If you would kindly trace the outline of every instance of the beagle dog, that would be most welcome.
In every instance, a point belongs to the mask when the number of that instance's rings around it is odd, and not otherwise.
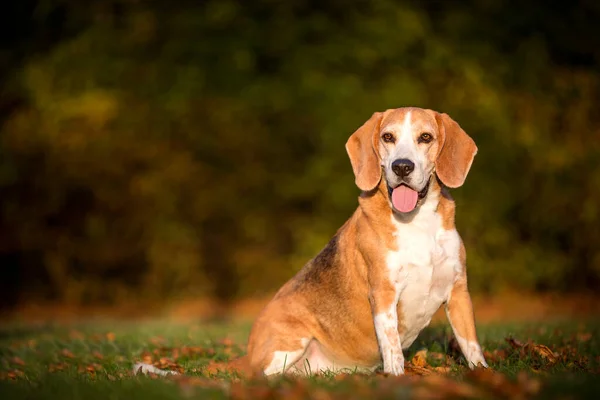
[[[449,115],[430,110],[410,107],[377,112],[348,138],[346,148],[360,193],[357,209],[321,252],[280,289],[256,320],[250,333],[247,355],[230,364],[234,369],[267,375],[294,372],[310,374],[323,371],[360,370],[372,371],[382,364],[384,372],[396,375],[404,374],[403,350],[411,345],[443,303],[457,341],[470,367],[487,365],[477,338],[471,300],[467,287],[466,252],[454,223],[455,205],[447,190],[463,185],[477,150],[474,142]]]

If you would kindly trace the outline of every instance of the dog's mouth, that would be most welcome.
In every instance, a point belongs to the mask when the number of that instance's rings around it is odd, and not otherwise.
[[[407,213],[413,211],[417,206],[427,195],[431,181],[429,179],[424,187],[420,192],[415,190],[403,183],[392,189],[388,184],[388,192],[394,209],[402,213]]]

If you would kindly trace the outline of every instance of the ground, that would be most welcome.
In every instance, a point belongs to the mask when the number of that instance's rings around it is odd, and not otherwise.
[[[282,377],[249,381],[225,374],[210,377],[203,373],[205,365],[242,354],[251,323],[243,320],[178,322],[162,318],[128,320],[118,319],[98,319],[65,323],[45,321],[41,323],[9,322],[0,327],[0,397],[4,399],[64,399],[69,398],[96,399],[265,398],[453,398],[594,398],[600,391],[600,343],[598,339],[600,324],[593,317],[511,323],[485,322],[478,325],[479,335],[491,369],[469,371],[452,338],[451,330],[444,321],[438,320],[423,332],[406,354],[406,377],[395,377],[382,374],[364,375],[352,372],[338,376],[327,374],[313,378]],[[134,362],[150,362],[164,369],[178,370],[185,375],[168,377],[133,375]]]

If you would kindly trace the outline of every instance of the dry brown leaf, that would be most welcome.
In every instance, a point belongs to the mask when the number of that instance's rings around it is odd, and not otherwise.
[[[447,361],[447,357],[445,354],[437,352],[428,352],[427,354],[428,358],[432,359],[433,360],[442,362]]]
[[[488,369],[476,369],[466,374],[465,377],[469,380],[493,392],[502,397],[511,398],[524,398],[528,393],[529,388],[525,385],[513,382],[505,375],[501,373]]]
[[[271,389],[268,385],[254,385],[250,386],[245,383],[237,382],[233,382],[229,390],[229,395],[231,399],[238,400],[263,399],[272,398],[274,397]],[[290,386],[285,388],[282,398],[294,400],[299,398],[298,394],[299,390],[302,390],[300,385]]]
[[[466,382],[458,382],[452,379],[439,375],[433,374],[423,378],[423,384],[429,389],[435,390],[428,395],[437,394],[438,398],[483,398],[482,393],[472,385]],[[420,396],[413,396],[416,398],[423,398]]]
[[[416,367],[426,367],[427,365],[427,351],[428,350],[425,349],[418,351],[414,356],[411,361],[412,365]]]
[[[97,351],[93,351],[92,354],[94,357],[100,360],[104,359],[104,357],[101,353]]]
[[[440,400],[444,398],[437,388],[426,386],[418,386],[412,389],[412,394],[411,398],[422,400]]]
[[[180,352],[179,348],[174,348],[171,353],[172,358],[174,359],[178,359],[180,356]]]
[[[108,332],[106,335],[106,339],[111,342],[112,342],[116,339],[116,335],[112,332]]]
[[[15,369],[13,370],[12,370],[7,373],[8,378],[9,378],[12,380],[16,380],[17,378],[21,378],[25,376],[24,372],[20,370],[16,369]]]
[[[488,351],[484,351],[484,355],[486,360],[489,362],[494,362],[506,360],[508,356],[508,352],[504,349],[496,349],[492,352]]]
[[[49,372],[62,371],[67,367],[67,364],[63,363],[60,363],[56,364],[49,364],[48,369]]]
[[[538,344],[533,344],[532,347],[537,354],[538,354],[549,361],[548,362],[552,364],[556,363],[558,359],[558,355],[552,352],[547,346]]]
[[[504,375],[498,372],[496,372],[490,369],[476,368],[476,369],[469,371],[465,376],[471,380],[476,382],[481,383],[487,386],[495,387],[499,387],[508,384],[508,378]]]
[[[141,355],[141,361],[146,364],[152,364],[152,360],[153,358],[151,353],[147,351],[144,351]]]
[[[588,332],[589,333],[578,333],[576,336],[577,340],[581,342],[585,342],[589,341],[592,337],[592,334]]]
[[[419,375],[421,376],[430,375],[434,372],[433,371],[429,369],[427,369],[423,367],[411,365],[407,365],[406,367],[405,365],[405,373],[408,375]]]
[[[523,343],[511,337],[508,337],[504,339],[508,342],[514,349],[519,349],[523,347],[524,345]]]
[[[61,352],[62,355],[68,358],[75,358],[75,356],[71,351],[67,349],[63,349]]]
[[[353,374],[345,373],[339,373],[334,376],[334,380],[338,381],[342,381],[351,379],[352,375]]]
[[[539,393],[541,389],[541,382],[539,379],[530,377],[525,371],[521,371],[517,376],[517,382],[524,392],[531,395],[535,395]]]
[[[434,367],[433,370],[438,373],[441,374],[446,374],[450,372],[451,372],[451,367],[443,366],[445,367],[439,366],[441,367]]]
[[[20,358],[16,356],[11,359],[11,363],[23,366],[25,365],[25,362]]]

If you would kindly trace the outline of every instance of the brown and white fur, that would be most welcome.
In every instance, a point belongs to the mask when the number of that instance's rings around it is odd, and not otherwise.
[[[403,349],[410,346],[443,303],[455,335],[469,366],[487,365],[477,339],[471,300],[467,289],[466,252],[454,224],[455,204],[447,190],[463,184],[477,150],[475,143],[448,115],[417,108],[399,108],[376,113],[349,138],[346,147],[360,191],[359,207],[323,250],[279,290],[257,319],[250,334],[247,355],[229,365],[241,371],[270,375],[288,372],[313,373],[348,369],[373,370],[382,364],[384,372],[398,375],[404,372]],[[416,207],[412,212],[401,213],[394,209],[388,191],[402,183],[421,193]],[[415,169],[406,177],[393,171],[392,164],[396,159],[410,159]]]

